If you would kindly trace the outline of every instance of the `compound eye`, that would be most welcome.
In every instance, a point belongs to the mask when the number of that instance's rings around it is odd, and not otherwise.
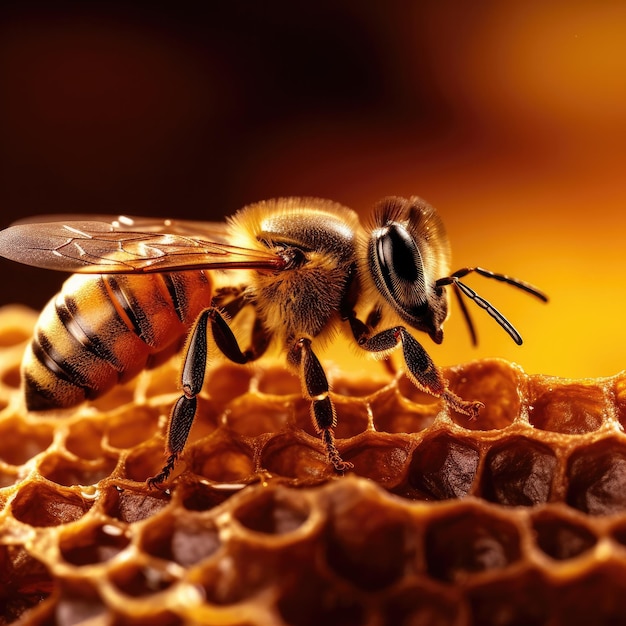
[[[374,236],[374,252],[376,259],[374,274],[378,274],[378,282],[382,282],[390,298],[396,306],[409,310],[424,303],[426,299],[422,259],[417,244],[405,227],[397,223],[391,223],[378,231]]]

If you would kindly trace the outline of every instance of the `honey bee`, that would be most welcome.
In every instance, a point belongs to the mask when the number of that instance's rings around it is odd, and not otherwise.
[[[342,459],[333,437],[337,418],[326,373],[313,348],[336,331],[347,331],[363,351],[383,357],[400,345],[407,376],[417,388],[442,399],[453,410],[475,418],[483,404],[456,396],[426,351],[409,330],[425,332],[437,345],[443,341],[443,326],[449,311],[447,287],[454,289],[474,343],[477,338],[462,295],[479,305],[520,345],[523,338],[501,313],[460,279],[471,273],[507,283],[547,302],[547,296],[528,283],[475,266],[449,272],[450,245],[437,210],[420,198],[387,197],[377,204],[368,223],[363,225],[354,211],[331,201],[312,198],[281,198],[249,205],[223,223],[217,223],[104,216],[68,219],[54,215],[41,222],[20,222],[0,232],[0,256],[43,268],[75,272],[43,310],[21,365],[26,406],[33,411],[72,406],[94,398],[185,347],[180,380],[181,396],[170,411],[163,469],[147,481],[151,487],[167,480],[184,448],[197,410],[197,397],[204,384],[209,338],[229,360],[242,365],[259,359],[273,341],[286,353],[287,364],[299,374],[303,395],[310,403],[311,416],[332,467],[340,473],[352,466]],[[247,345],[241,348],[229,323],[248,307],[254,314]]]

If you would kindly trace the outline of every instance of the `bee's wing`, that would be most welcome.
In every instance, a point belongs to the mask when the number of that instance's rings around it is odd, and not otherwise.
[[[228,244],[226,225],[214,223],[138,218],[112,218],[103,215],[100,221],[84,220],[22,221],[0,232],[0,255],[15,261],[48,269],[85,273],[136,273],[178,271],[194,269],[280,269],[284,263],[281,258],[269,251],[247,249]]]
[[[11,226],[27,224],[31,225],[38,224],[46,224],[55,222],[63,224],[93,222],[97,222],[113,231],[163,233],[185,235],[196,237],[206,238],[212,241],[227,242],[228,226],[225,221],[219,222],[180,220],[166,218],[103,214],[45,214],[22,218],[12,223]]]

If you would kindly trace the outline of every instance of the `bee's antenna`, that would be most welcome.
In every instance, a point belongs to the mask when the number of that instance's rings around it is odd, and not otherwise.
[[[472,346],[477,346],[478,340],[477,333],[472,319],[468,309],[462,296],[462,293],[460,288],[456,282],[452,283],[453,290],[468,328],[470,334]]]
[[[494,279],[503,282],[520,289],[545,302],[549,301],[547,296],[537,288],[527,283],[511,277],[478,267],[468,267],[458,270],[449,276],[439,279],[435,283],[436,287],[452,285],[459,301],[462,312],[468,325],[473,345],[476,345],[476,333],[468,311],[461,297],[461,293],[474,301],[480,307],[487,311],[510,336],[516,344],[521,345],[523,341],[521,336],[511,323],[490,303],[479,295],[472,289],[458,279],[471,273],[475,272],[485,277]]]
[[[485,277],[497,280],[508,284],[524,291],[536,297],[544,302],[548,302],[548,296],[531,284],[509,276],[491,271],[480,267],[467,267],[458,270],[451,274],[449,278],[461,278],[473,272],[477,273]],[[436,282],[436,286],[442,281],[447,281],[447,278],[443,278]],[[440,284],[450,284],[451,281]]]
[[[454,282],[458,287],[462,293],[474,301],[478,306],[482,308],[497,321],[500,326],[508,333],[517,345],[521,345],[523,342],[522,337],[512,324],[489,302],[480,296],[472,289],[456,278],[455,278]]]

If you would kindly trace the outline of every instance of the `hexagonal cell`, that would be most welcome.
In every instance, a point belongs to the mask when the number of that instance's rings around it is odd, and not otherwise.
[[[354,464],[354,473],[369,478],[387,489],[391,489],[402,481],[405,476],[410,443],[407,439],[399,435],[386,435],[372,432],[368,432],[348,445],[343,455],[344,460]]]
[[[322,442],[319,440],[305,441],[295,433],[289,432],[273,436],[263,448],[261,454],[261,467],[271,473],[281,477],[294,478],[315,482],[333,475],[333,471],[324,451]]]
[[[226,413],[226,423],[230,429],[241,435],[252,437],[261,435],[265,433],[274,433],[284,428],[292,414],[292,408],[289,403],[281,399],[275,400],[251,394],[246,394],[240,398],[231,402]]]
[[[155,600],[149,595],[145,599],[141,596],[134,598],[130,601],[125,597],[118,597],[111,601],[111,597],[116,597],[107,585],[107,592],[100,594],[97,588],[93,589],[85,583],[85,579],[70,582],[66,579],[56,602],[56,610],[45,620],[38,615],[33,624],[39,626],[50,625],[61,626],[80,625],[135,626],[183,626],[186,622],[177,614],[163,606],[159,606],[159,598]],[[99,585],[103,579],[99,578],[91,584]],[[110,606],[115,602],[115,610]]]
[[[567,384],[548,377],[536,377],[530,378],[529,391],[529,419],[531,424],[538,429],[568,434],[580,434],[594,432],[602,426],[607,410],[607,401],[603,388],[595,383],[573,383]]]
[[[334,403],[337,415],[337,425],[335,428],[335,436],[339,439],[348,439],[367,431],[369,423],[369,416],[366,404],[351,398],[347,401],[341,398],[337,398]]]
[[[142,551],[155,557],[175,562],[184,567],[189,567],[213,555],[219,548],[221,544],[218,531],[212,521],[187,514],[161,517],[146,525],[141,535],[140,546]]]
[[[434,588],[434,585],[429,585],[427,580],[420,581],[402,589],[386,598],[383,607],[384,623],[389,625],[406,626],[449,626],[453,624],[463,624],[464,622],[461,618],[461,599],[453,593],[446,593]]]
[[[360,497],[344,497],[348,495],[345,484],[334,496],[324,548],[327,564],[335,573],[359,588],[368,591],[380,590],[390,586],[400,579],[413,559],[417,548],[416,529],[406,509],[393,506],[378,494],[373,492],[362,492]]]
[[[30,423],[25,420],[20,420],[16,416],[0,421],[0,458],[7,463],[17,466],[22,465],[35,456],[49,447],[53,439],[53,429],[51,425],[39,422]]]
[[[478,400],[484,403],[477,420],[470,420],[465,416],[452,411],[451,416],[455,423],[465,428],[473,430],[498,430],[506,428],[519,416],[521,409],[521,398],[526,386],[526,378],[520,369],[502,360],[483,360],[458,368],[450,368],[445,371],[445,377],[449,380],[449,389],[465,400],[470,401]]]
[[[318,626],[322,624],[326,626],[365,626],[373,622],[369,622],[366,608],[362,600],[356,596],[349,586],[338,581],[326,580],[311,567],[304,566],[298,571],[293,573],[284,579],[277,602],[277,609],[283,621],[291,626]]]
[[[587,513],[594,515],[605,515],[623,513],[626,509],[626,442],[608,437],[593,444],[582,446],[571,456],[567,471],[569,482],[567,497],[568,504]]]
[[[203,590],[206,603],[224,606],[237,604],[246,601],[253,605],[254,598],[264,591],[271,593],[275,591],[277,584],[286,584],[294,575],[300,565],[304,562],[301,555],[294,551],[273,548],[246,541],[242,542],[235,540],[220,554],[197,567],[186,580]]]
[[[228,363],[220,363],[208,371],[204,385],[210,396],[216,403],[225,405],[249,391],[251,380],[253,373],[249,368]]]
[[[138,381],[138,385],[149,400],[165,394],[178,392],[181,373],[182,361],[182,353],[174,351],[167,362],[162,362],[158,365],[146,368]],[[176,344],[172,344],[172,349],[177,348]]]
[[[73,526],[63,531],[59,538],[59,549],[64,560],[71,564],[79,566],[107,562],[121,552],[130,542],[129,532],[123,527],[115,524],[97,522],[78,527]]]
[[[503,577],[480,584],[468,590],[468,598],[471,609],[470,623],[484,626],[546,626],[550,624],[562,624],[558,621],[553,621],[556,610],[552,584],[538,571],[530,570]],[[574,620],[563,624],[578,624],[595,623]]]
[[[47,527],[56,526],[78,520],[90,509],[92,502],[83,498],[72,490],[52,486],[42,481],[28,483],[22,487],[11,504],[12,513],[17,520],[35,527]]]
[[[439,433],[424,440],[413,453],[409,469],[408,480],[410,485],[419,491],[423,498],[440,500],[463,497],[470,492],[477,472],[479,461],[479,453],[471,443],[446,433]]]
[[[296,374],[284,367],[275,365],[258,371],[257,389],[260,393],[269,395],[284,396],[301,395],[301,384],[299,378]]]
[[[502,570],[521,558],[519,531],[515,525],[501,517],[477,509],[457,507],[448,511],[445,517],[429,520],[424,541],[428,573],[436,579],[451,582],[463,582],[470,579],[474,574],[496,570]]]
[[[242,526],[253,531],[270,535],[283,535],[294,532],[302,526],[309,516],[310,510],[308,502],[302,497],[300,493],[292,489],[280,487],[270,490],[266,489],[249,493],[248,498],[238,502],[231,514]]]
[[[89,419],[80,419],[70,424],[68,429],[68,433],[65,439],[65,446],[68,451],[82,459],[87,459],[91,460],[100,458],[103,454],[102,445],[103,434],[101,426],[97,420]]]
[[[555,603],[557,610],[553,611],[562,624],[585,624],[612,625],[623,624],[626,613],[626,567],[622,559],[603,564],[599,564],[577,577],[564,581],[563,585],[557,588],[557,599]]]
[[[214,485],[203,482],[192,482],[186,481],[177,485],[177,490],[183,505],[188,511],[208,511],[219,505],[243,488],[246,484],[218,484]]]
[[[254,451],[245,441],[233,434],[218,430],[213,436],[190,447],[185,455],[185,459],[194,473],[217,483],[229,483],[246,480],[255,473]]]
[[[343,396],[347,398],[365,398],[373,395],[377,393],[392,382],[391,375],[385,378],[378,373],[379,365],[375,362],[364,360],[360,373],[365,374],[368,370],[373,372],[372,376],[363,376],[351,378],[344,376],[333,377],[332,382],[332,390],[335,394]]]
[[[103,512],[110,517],[127,524],[132,524],[149,518],[158,513],[169,504],[170,500],[167,494],[155,489],[142,491],[136,491],[113,486],[109,486],[101,498]]]
[[[484,497],[491,501],[510,506],[532,506],[547,502],[550,498],[558,462],[554,451],[547,446],[524,437],[511,437],[491,448],[486,455],[485,464],[481,482]]]
[[[123,450],[132,448],[152,437],[158,430],[161,411],[156,407],[151,407],[144,405],[133,406],[132,411],[123,410],[114,413],[101,425],[104,429],[103,444],[107,447]]]
[[[19,389],[21,385],[21,373],[19,365],[15,365],[5,370],[2,374],[2,384],[12,389]]]
[[[84,581],[78,581],[74,584],[69,584],[66,579],[55,603],[54,611],[52,611],[47,621],[41,620],[41,624],[87,624],[106,620],[109,612],[104,600],[99,595],[95,589]],[[39,626],[40,621],[34,621]]]
[[[66,486],[81,485],[92,485],[96,484],[101,480],[111,475],[117,465],[117,459],[104,457],[96,461],[89,461],[69,459],[57,453],[51,453],[42,461],[39,467],[40,474],[49,480],[58,484]]]
[[[590,549],[597,543],[597,536],[585,525],[572,519],[567,518],[553,510],[545,510],[533,517],[532,522],[536,543],[544,553],[556,560],[564,560],[576,557]]]
[[[151,477],[156,475],[162,468],[166,460],[166,454],[163,442],[156,440],[148,445],[138,446],[130,451],[124,459],[124,476],[129,479],[139,482],[144,482]],[[174,469],[173,475],[176,475],[183,466],[180,462]]]
[[[13,623],[23,616],[25,612],[39,604],[54,591],[57,584],[43,563],[29,554],[21,545],[0,545],[0,623],[5,624]]]
[[[167,589],[177,580],[171,573],[164,570],[149,566],[142,566],[128,562],[123,565],[117,566],[108,572],[108,577],[118,590],[124,594],[131,597],[141,597],[151,595]]]
[[[374,427],[376,431],[386,433],[417,433],[430,427],[439,413],[439,403],[435,401],[426,405],[420,405],[408,401],[393,389],[383,391],[374,398],[370,405]]]
[[[24,307],[16,306],[5,306],[0,309],[0,348],[9,348],[23,343],[31,339],[33,334],[33,329],[37,316],[35,312]]]

